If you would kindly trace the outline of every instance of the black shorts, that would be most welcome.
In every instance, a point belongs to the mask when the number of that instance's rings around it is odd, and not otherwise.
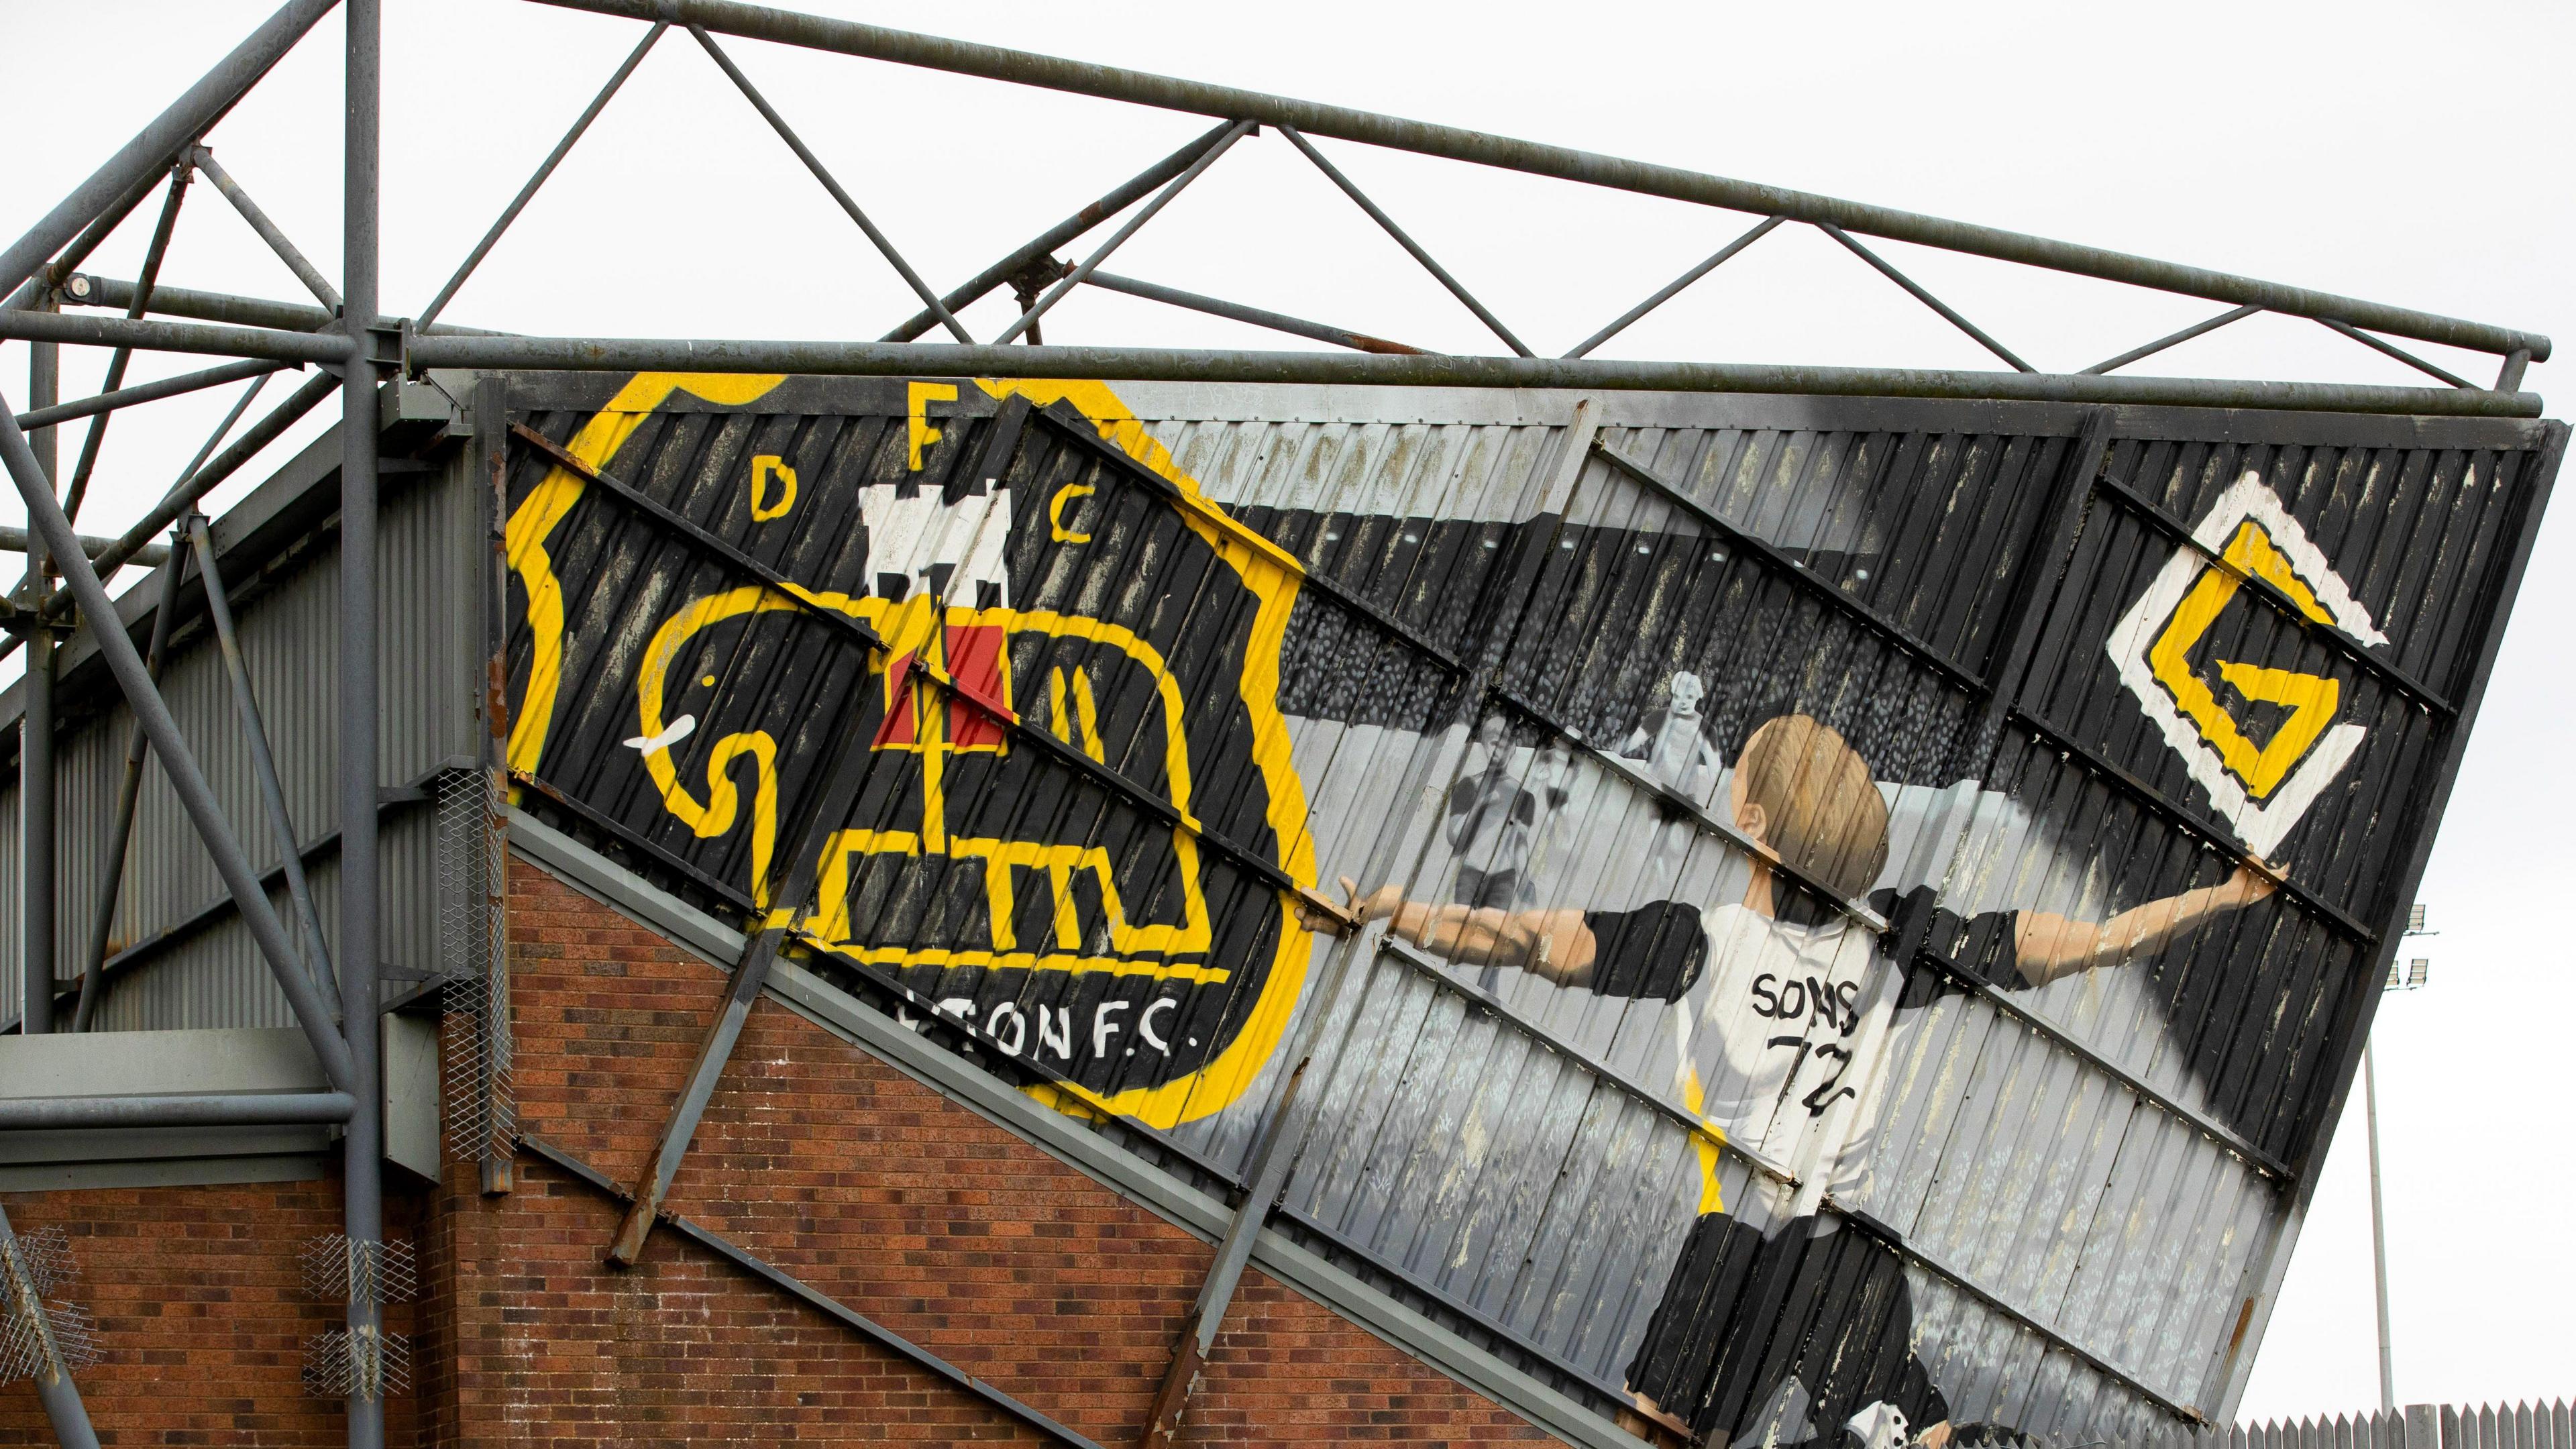
[[[1710,947],[1698,908],[1674,901],[1660,901],[1623,912],[1586,911],[1583,921],[1595,940],[1589,987],[1597,995],[1677,1001],[1701,975]]]
[[[1897,1407],[1917,1434],[1950,1416],[1945,1400],[1912,1350],[1913,1324],[1909,1290],[1900,1259],[1887,1244],[1848,1224],[1819,1237],[1816,1217],[1794,1219],[1769,1236],[1720,1212],[1696,1219],[1626,1376],[1629,1387],[1690,1424],[1700,1437],[1723,1427],[1733,1443],[1775,1436],[1779,1444],[1838,1443],[1848,1418],[1881,1400]]]

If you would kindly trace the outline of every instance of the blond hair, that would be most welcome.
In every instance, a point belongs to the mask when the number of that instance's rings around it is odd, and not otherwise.
[[[1863,896],[1875,884],[1888,856],[1888,808],[1864,760],[1837,731],[1804,714],[1778,717],[1762,725],[1747,740],[1736,766],[1746,800],[1763,808],[1765,841],[1786,863],[1847,899]]]

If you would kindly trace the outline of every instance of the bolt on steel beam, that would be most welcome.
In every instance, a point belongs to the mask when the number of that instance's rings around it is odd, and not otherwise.
[[[1282,123],[1278,128],[1311,162],[1517,355],[1527,359],[1535,354],[1379,206],[1305,138],[1296,127]]]
[[[1678,277],[1621,316],[1563,355],[1567,359],[1581,358],[1661,305],[1782,224],[1786,219],[1774,216],[1763,220]]]
[[[974,340],[876,224],[866,214],[736,64],[702,28],[691,25],[691,34],[812,174],[947,330],[962,344]]]
[[[2329,317],[2399,336],[2501,354],[2529,346],[2533,361],[2549,360],[2549,338],[2532,333],[1990,227],[1482,132],[1237,88],[725,0],[543,0],[551,5],[649,22],[666,19],[715,32],[1194,114],[1251,120],[1305,133],[1759,215],[1838,225],[1847,231],[2306,317]]]
[[[82,959],[83,970],[72,1030],[87,1032],[103,997],[104,975],[144,769],[149,753],[149,738],[138,721],[129,727],[125,761],[101,879],[100,898]],[[146,677],[157,687],[165,662],[187,554],[175,532],[172,546],[162,550],[161,587],[146,657]]]
[[[416,319],[416,327],[429,328],[477,268],[666,31],[668,24],[656,21],[571,126]]]
[[[1082,262],[1056,283],[993,341],[1005,345],[1030,329],[1064,296],[1087,279],[1101,263],[1146,224],[1249,131],[1254,123],[1238,120],[1227,130]]]
[[[166,703],[162,700],[96,572],[84,554],[12,412],[0,401],[0,464],[6,467],[47,547],[64,571],[68,594],[81,612],[82,622],[163,761],[165,773],[296,1015],[299,1025],[334,1086],[346,1090],[354,1079],[350,1045],[334,1028],[330,1011],[310,981]]]
[[[1216,126],[1049,229],[942,297],[943,304],[953,311],[960,310],[1000,287],[1031,265],[1049,258],[1055,249],[1075,239],[1145,197],[1187,168],[1191,161],[1217,142],[1233,124],[1229,119]],[[909,342],[936,325],[937,317],[925,309],[887,334],[882,342]]]
[[[13,292],[102,214],[114,209],[127,194],[146,187],[248,90],[337,2],[333,0],[289,0],[18,240],[0,252],[0,292]]]

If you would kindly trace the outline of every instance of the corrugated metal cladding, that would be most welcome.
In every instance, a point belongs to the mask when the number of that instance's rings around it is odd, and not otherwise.
[[[477,758],[483,644],[488,498],[441,472],[388,475],[380,520],[379,609],[384,632],[380,748],[388,799],[383,810],[382,960],[397,973],[438,970],[434,811],[411,796],[446,763]],[[336,933],[338,594],[336,432],[325,435],[212,528],[246,660],[325,933]],[[123,874],[96,1030],[292,1025],[291,1011],[157,764],[147,767]],[[57,982],[75,990],[98,906],[132,716],[85,638],[63,654],[63,737],[58,741]],[[293,931],[275,834],[261,804],[245,735],[192,568],[185,586],[162,690],[252,863],[271,877],[273,903]],[[17,881],[19,791],[14,769],[0,795],[0,919],[0,1010],[14,1020],[21,1008]],[[156,572],[130,588],[123,613],[141,640],[161,588]],[[21,699],[14,685],[5,702],[8,748],[14,753]],[[408,448],[433,441],[399,429],[391,438]]]
[[[1304,1233],[1605,1404],[1639,1396],[1725,1442],[1898,1441],[1943,1422],[2097,1439],[2231,1409],[2433,827],[2566,435],[2560,425],[1867,400],[646,376],[508,379],[511,413],[551,443],[514,442],[509,480],[511,761],[529,805],[699,898],[795,914],[854,996],[937,1018],[982,1061],[1138,1145],[1239,1178],[1301,1053],[1312,1112],[1283,1210]],[[1364,929],[1336,936],[1295,894],[1348,878]],[[800,859],[819,877],[813,900],[771,900]],[[814,819],[828,786],[857,803]]]

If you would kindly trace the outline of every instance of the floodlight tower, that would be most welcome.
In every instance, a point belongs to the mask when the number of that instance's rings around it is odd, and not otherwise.
[[[2388,1281],[2381,1180],[2380,1147],[2376,1106],[2375,1077],[2370,1044],[2365,1043],[2362,1066],[2365,1095],[2378,1335],[2378,1367],[2382,1413],[2395,1412]],[[2382,991],[2410,991],[2422,988],[2429,978],[2429,960],[2415,957],[2401,966],[2393,961]],[[2428,935],[2425,906],[2418,902],[2410,907],[2406,939]]]

